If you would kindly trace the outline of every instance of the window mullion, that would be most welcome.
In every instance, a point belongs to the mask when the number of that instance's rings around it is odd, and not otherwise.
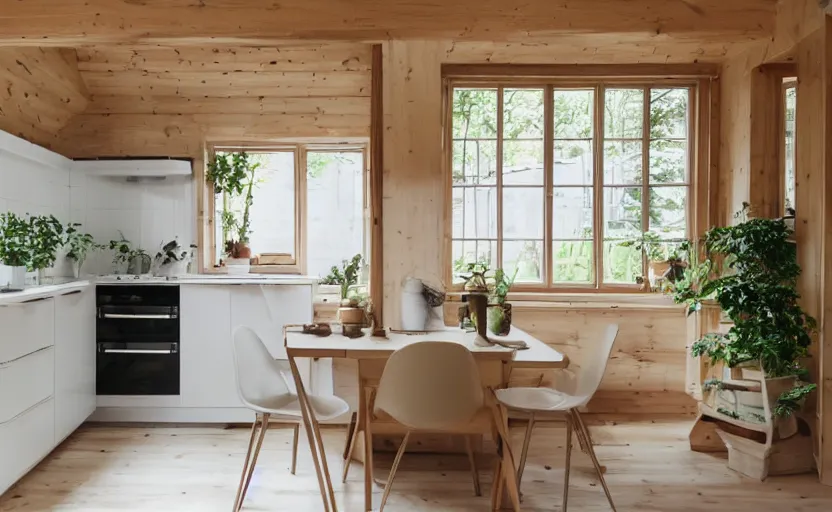
[[[498,268],[502,268],[503,264],[503,244],[502,240],[503,234],[503,171],[503,120],[504,98],[504,88],[500,85],[497,90],[497,133],[496,166],[497,210],[497,224],[496,263]]]
[[[295,148],[295,175],[296,185],[295,190],[296,194],[295,203],[295,250],[296,254],[295,263],[299,268],[301,273],[305,274],[307,270],[306,251],[306,239],[307,185],[306,181],[307,173],[307,147],[300,145]]]
[[[554,87],[548,84],[544,89],[544,129],[543,133],[544,145],[544,206],[543,210],[544,220],[544,235],[543,246],[545,266],[542,277],[545,286],[550,287],[553,283],[553,167],[554,159],[553,155],[554,137]]]
[[[593,185],[593,215],[594,279],[595,288],[601,288],[603,281],[603,263],[604,214],[603,209],[604,205],[603,158],[603,147],[605,131],[604,126],[604,115],[605,87],[602,83],[595,87],[594,110],[593,150],[594,154]]]
[[[649,161],[650,139],[650,107],[651,87],[644,87],[643,108],[642,145],[642,208],[641,210],[642,232],[647,232],[649,229],[650,198],[649,191]],[[642,277],[647,280],[648,274],[648,264],[646,251],[642,250]]]

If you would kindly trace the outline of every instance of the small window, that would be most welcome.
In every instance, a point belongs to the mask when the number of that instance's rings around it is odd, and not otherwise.
[[[272,147],[234,146],[214,146],[214,154],[233,164],[234,158],[245,158],[249,169],[254,168],[253,176],[243,176],[243,195],[224,191],[214,195],[214,265],[219,266],[230,256],[228,242],[240,240],[241,229],[245,226],[253,264],[257,271],[289,272],[325,276],[332,267],[359,254],[366,254],[369,213],[365,190],[368,175],[365,163],[366,150],[363,145],[331,145],[298,144]],[[249,186],[251,190],[251,201],[246,210]]]
[[[797,101],[796,80],[793,78],[786,78],[783,83],[784,133],[783,169],[784,183],[783,182],[784,198],[784,214],[791,215],[796,208],[795,203],[795,198],[796,176],[795,172],[796,112]]]

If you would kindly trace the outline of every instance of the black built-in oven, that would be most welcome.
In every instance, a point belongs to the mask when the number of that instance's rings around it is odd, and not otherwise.
[[[97,395],[178,395],[180,391],[180,334],[179,313],[180,307],[179,286],[173,285],[99,285],[96,290],[97,308]]]

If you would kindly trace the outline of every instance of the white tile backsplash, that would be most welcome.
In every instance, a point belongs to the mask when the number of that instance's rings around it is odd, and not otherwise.
[[[183,246],[195,242],[195,208],[193,182],[191,176],[168,176],[162,180],[144,180],[130,182],[123,178],[88,175],[79,170],[71,170],[71,160],[0,130],[0,212],[12,211],[21,215],[28,213],[34,215],[53,214],[64,223],[72,221],[81,223],[84,231],[91,233],[98,242],[106,245],[110,240],[119,238],[119,230],[127,238],[153,256],[162,244],[178,236]],[[84,273],[111,273],[111,252],[105,251],[90,257],[84,267]],[[69,271],[69,266],[56,265],[56,275]]]

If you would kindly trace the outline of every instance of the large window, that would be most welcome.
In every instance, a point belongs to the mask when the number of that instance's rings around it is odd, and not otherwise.
[[[469,263],[486,263],[490,268],[501,267],[510,273],[517,269],[517,283],[528,288],[575,288],[602,289],[636,286],[637,278],[647,274],[647,261],[643,253],[625,241],[640,239],[646,231],[659,241],[654,247],[666,255],[689,235],[688,209],[693,153],[691,121],[696,85],[669,81],[663,84],[600,82],[587,83],[520,85],[515,83],[476,85],[455,84],[450,87],[450,158],[452,190],[451,267],[454,276],[464,271]]]
[[[259,165],[256,171],[250,209],[250,247],[258,271],[299,272],[310,275],[325,276],[333,265],[337,265],[359,253],[366,254],[368,203],[365,191],[367,180],[364,146],[294,144],[269,147],[217,146],[213,148],[217,154],[245,151],[250,161]],[[214,259],[217,264],[225,257],[225,242],[236,233],[223,219],[243,219],[245,207],[245,197],[216,194],[214,201]]]

